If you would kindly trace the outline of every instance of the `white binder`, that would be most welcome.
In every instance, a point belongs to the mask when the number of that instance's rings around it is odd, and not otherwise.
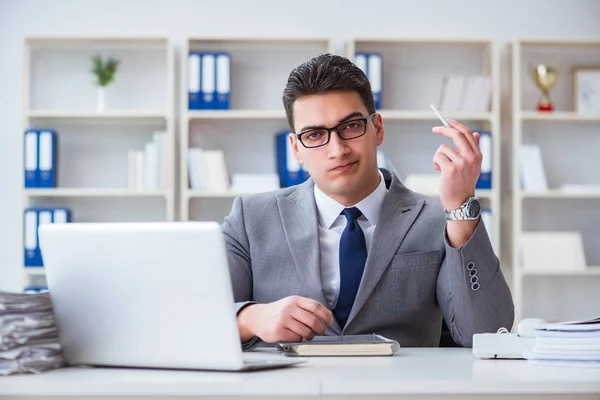
[[[216,63],[217,72],[216,77],[216,89],[217,93],[216,106],[217,109],[229,109],[230,94],[231,88],[231,64],[229,54],[223,53],[217,54]]]
[[[212,54],[203,54],[201,62],[202,62],[202,79],[201,77],[202,105],[202,109],[215,109],[215,100],[216,84],[215,80],[216,70],[215,56]]]
[[[24,153],[25,183],[25,188],[30,188],[37,187],[39,183],[38,180],[38,132],[34,130],[30,130],[25,133],[25,137],[24,141],[25,145]]]
[[[374,98],[375,104],[376,109],[381,109],[382,79],[382,60],[381,55],[377,54],[369,54],[368,59],[368,66],[367,68],[368,72],[368,76],[373,94]]]

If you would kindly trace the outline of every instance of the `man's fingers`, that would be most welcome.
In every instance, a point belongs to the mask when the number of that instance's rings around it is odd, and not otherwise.
[[[478,144],[477,143],[472,132],[463,124],[455,120],[448,120],[449,124],[452,128],[453,127],[463,134],[465,138],[469,143],[470,144],[472,149],[476,154],[479,150]]]
[[[451,127],[435,127],[433,130],[434,133],[443,135],[453,140],[456,147],[461,154],[472,153],[473,151],[471,144],[468,141],[463,133]]]
[[[452,162],[456,164],[460,164],[465,161],[464,160],[459,153],[448,145],[444,144],[439,147],[438,152],[443,154]]]
[[[276,341],[296,342],[298,342],[302,340],[302,336],[286,328],[284,328],[280,338]]]
[[[311,340],[315,335],[312,329],[297,320],[291,317],[287,322],[285,327],[292,332],[300,336],[305,339]]]
[[[297,308],[296,312],[291,316],[296,320],[310,328],[313,332],[319,335],[323,335],[326,331],[326,323],[319,317],[315,314],[307,311],[301,308]]]
[[[307,311],[314,314],[325,322],[325,323],[330,325],[334,323],[333,313],[326,308],[320,303],[311,299],[305,298],[300,298],[298,302],[298,306]]]
[[[435,165],[440,167],[440,169],[448,170],[452,165],[452,161],[442,152],[436,152],[436,153],[433,160]],[[439,170],[437,167],[435,168]]]

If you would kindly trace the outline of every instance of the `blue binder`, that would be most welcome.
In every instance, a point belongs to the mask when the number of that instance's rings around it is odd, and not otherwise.
[[[231,56],[227,53],[216,53],[216,109],[225,110],[230,108],[231,77]]]
[[[53,213],[55,211],[51,208],[37,208],[38,218],[38,225],[36,231],[38,247],[37,252],[39,255],[39,260],[40,266],[44,266],[43,259],[43,255],[40,248],[39,243],[39,227],[44,224],[49,224],[53,223]]]
[[[277,170],[280,181],[280,186],[283,188],[299,184],[307,180],[310,176],[308,172],[295,160],[289,140],[290,131],[286,131],[276,134],[276,154]]]
[[[25,130],[24,141],[24,184],[25,188],[36,188],[39,184],[39,170],[38,165],[39,161],[38,140],[38,131],[33,129]]]
[[[57,169],[57,136],[55,130],[38,130],[38,140],[39,160],[38,164],[39,170],[39,187],[44,188],[52,188],[56,187]]]
[[[481,167],[480,175],[476,183],[476,189],[492,189],[492,172],[493,160],[492,141],[491,132],[483,131],[485,132],[480,132],[480,138],[479,147],[483,157]]]
[[[374,101],[376,109],[381,109],[382,83],[383,67],[382,55],[380,53],[372,52],[356,52],[354,62],[366,75],[369,80],[373,94]]]
[[[25,267],[39,267],[43,266],[41,256],[40,248],[39,248],[37,231],[39,224],[39,213],[37,208],[28,208],[24,210],[24,216],[23,214],[24,222],[23,238],[24,244],[24,261]]]
[[[39,244],[39,237],[38,230],[40,225],[52,223],[66,223],[71,222],[71,209],[59,207],[53,208],[39,208],[31,207],[24,210],[24,227],[23,234],[25,267],[43,267],[43,259]]]
[[[188,56],[188,110],[197,110],[201,109],[201,94],[200,90],[201,86],[201,53],[195,52],[190,52]]]
[[[217,102],[216,81],[216,57],[214,53],[202,53],[201,62],[201,70],[202,68],[201,77],[201,108],[209,110],[216,109]]]

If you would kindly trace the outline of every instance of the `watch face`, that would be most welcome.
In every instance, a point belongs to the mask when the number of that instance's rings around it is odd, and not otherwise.
[[[479,216],[481,210],[481,206],[479,200],[477,199],[471,199],[469,202],[467,207],[468,211],[470,217],[475,218]]]

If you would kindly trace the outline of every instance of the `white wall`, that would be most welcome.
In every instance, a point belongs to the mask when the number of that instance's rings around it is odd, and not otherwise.
[[[247,0],[147,0],[102,0],[0,0],[0,289],[15,290],[19,289],[19,253],[20,239],[16,234],[21,217],[20,192],[22,185],[18,172],[21,167],[18,149],[22,138],[20,115],[21,42],[24,35],[59,35],[144,34],[167,35],[173,38],[178,51],[185,36],[193,35],[258,36],[279,35],[328,36],[335,39],[338,53],[343,51],[344,40],[352,36],[431,36],[458,37],[471,36],[496,39],[503,44],[518,36],[535,37],[558,36],[565,37],[600,36],[600,0],[514,0],[494,1],[472,0],[373,0],[367,1],[345,0],[304,0],[300,1],[258,0],[252,5]],[[505,123],[505,135],[509,124]]]

